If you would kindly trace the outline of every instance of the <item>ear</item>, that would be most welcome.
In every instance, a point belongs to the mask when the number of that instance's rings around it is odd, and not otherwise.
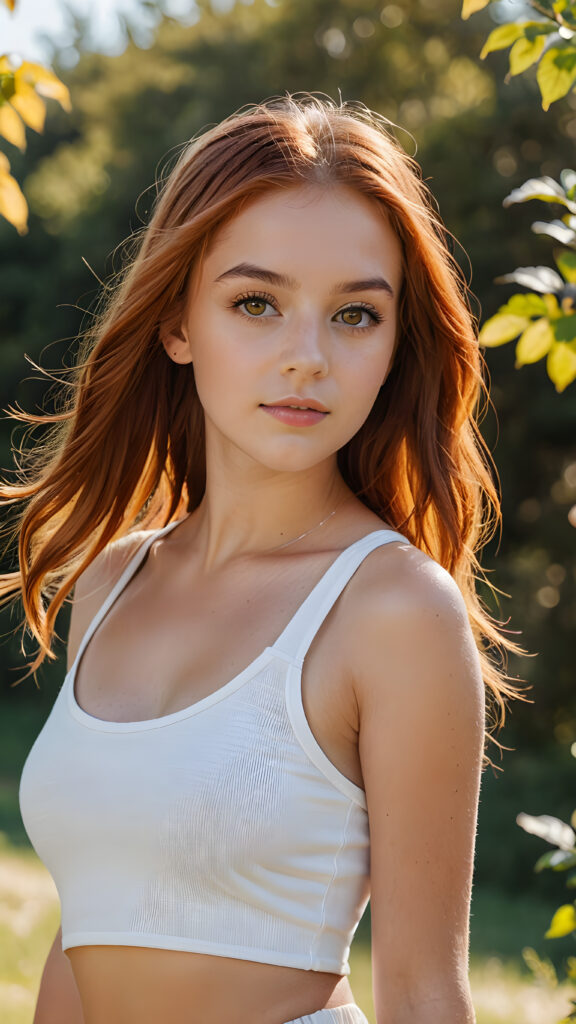
[[[176,321],[173,316],[160,323],[159,336],[167,355],[175,362],[181,365],[192,363],[192,354],[189,336],[185,325],[181,323],[179,317]]]

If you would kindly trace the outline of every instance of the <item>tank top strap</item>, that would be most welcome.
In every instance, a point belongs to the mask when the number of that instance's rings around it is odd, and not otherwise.
[[[111,607],[139,567],[153,542],[161,536],[167,534],[183,520],[178,520],[170,523],[166,526],[152,532],[137,549],[93,618],[90,622],[81,640],[73,665],[70,670],[70,675],[80,660],[88,643]]]
[[[298,665],[302,664],[314,637],[337,599],[366,556],[374,549],[392,541],[399,541],[410,543],[404,535],[390,529],[382,529],[367,534],[342,551],[330,566],[301,605],[273,646],[279,654],[283,654]]]

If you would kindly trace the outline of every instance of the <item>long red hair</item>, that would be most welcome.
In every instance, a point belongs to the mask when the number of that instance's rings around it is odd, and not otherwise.
[[[493,535],[502,517],[492,459],[478,427],[479,398],[489,398],[466,281],[449,248],[449,236],[417,162],[404,151],[384,120],[359,104],[339,104],[306,94],[279,98],[243,109],[191,141],[183,150],[156,199],[151,220],[135,239],[135,252],[86,333],[72,375],[61,370],[59,411],[38,416],[13,408],[8,413],[21,423],[53,425],[41,445],[29,445],[15,483],[0,484],[0,505],[14,507],[13,539],[18,538],[19,570],[0,577],[1,600],[21,597],[27,626],[40,645],[29,670],[34,673],[45,657],[56,658],[52,648],[56,616],[81,573],[106,545],[134,529],[157,528],[196,509],[205,490],[204,424],[191,365],[177,366],[167,356],[159,339],[160,325],[177,324],[190,274],[218,229],[247,202],[271,190],[310,183],[345,184],[382,206],[402,245],[405,277],[399,301],[399,339],[390,372],[363,427],[337,454],[342,478],[364,503],[445,568],[455,579],[464,597],[481,660],[492,726],[504,725],[507,698],[527,699],[488,652],[491,648],[503,663],[508,651],[525,654],[490,613],[475,590],[478,577],[494,591],[476,555]]]

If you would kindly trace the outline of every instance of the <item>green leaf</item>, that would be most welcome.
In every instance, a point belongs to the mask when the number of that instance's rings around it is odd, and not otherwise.
[[[463,20],[467,20],[471,15],[487,7],[492,0],[463,0],[461,16]]]
[[[576,340],[576,314],[563,316],[554,321],[553,328],[556,341],[568,343]]]
[[[556,264],[566,281],[573,283],[576,283],[576,251],[564,250],[559,254],[554,256]]]
[[[4,102],[11,99],[15,91],[15,78],[13,72],[4,72],[0,71],[0,102]]]
[[[513,23],[502,25],[494,29],[489,35],[480,54],[480,59],[484,59],[489,53],[497,50],[504,49],[511,45],[516,41],[524,37],[524,25],[527,23]]]
[[[547,318],[543,317],[530,324],[522,334],[517,344],[515,353],[516,361],[516,368],[536,362],[546,355],[555,341],[553,330]]]
[[[488,347],[497,347],[510,341],[528,327],[529,321],[527,317],[510,314],[497,314],[487,320],[482,327],[479,333],[479,344]]]
[[[552,868],[554,865],[554,858],[558,857],[559,852],[561,855],[572,856],[565,851],[551,850],[543,854],[537,861],[534,867],[534,871],[538,873],[547,868]]]
[[[549,928],[545,935],[546,938],[552,938],[561,937],[571,934],[576,928],[576,912],[574,904],[568,904],[560,907],[555,913]]]
[[[548,308],[546,304],[545,298],[535,293],[519,293],[510,297],[508,301],[498,309],[498,314],[508,313],[523,317],[540,316],[548,314]]]
[[[531,40],[542,34],[549,35],[556,33],[558,30],[558,26],[554,20],[538,20],[525,23],[525,37]]]
[[[576,872],[567,877],[565,884],[569,888],[576,888]],[[575,962],[576,965],[576,958],[573,958]]]
[[[537,71],[537,79],[542,95],[542,106],[544,110],[548,110],[551,103],[565,96],[571,88],[576,78],[576,49],[572,44],[564,47],[551,47],[541,57]]]
[[[572,853],[562,850],[551,851],[552,853],[550,865],[554,871],[564,871],[576,866],[576,853]]]
[[[576,353],[570,344],[557,341],[548,354],[546,366],[549,377],[555,385],[557,391],[560,393],[576,378]]]
[[[509,57],[509,67],[511,77],[521,73],[538,61],[546,45],[546,39],[544,35],[540,35],[531,40],[526,38],[518,39],[511,49]]]

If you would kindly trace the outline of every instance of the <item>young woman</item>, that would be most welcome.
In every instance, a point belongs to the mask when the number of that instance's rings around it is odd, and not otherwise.
[[[379,118],[360,107],[306,96],[281,98],[242,111],[190,142],[165,183],[135,259],[89,335],[63,412],[41,418],[56,425],[40,455],[32,450],[27,478],[0,490],[4,503],[17,503],[20,571],[4,579],[4,594],[22,596],[28,626],[40,644],[33,671],[51,651],[55,616],[74,587],[67,676],[21,774],[21,810],[30,839],[56,880],[63,919],[43,973],[35,1024],[348,1024],[367,1022],[349,987],[349,945],[370,896],[376,1024],[470,1024],[475,1020],[468,979],[469,917],[478,799],[485,744],[486,692],[501,713],[517,690],[487,657],[484,645],[513,650],[475,594],[476,557],[500,511],[475,413],[482,382],[480,354],[465,287],[418,167]]]

